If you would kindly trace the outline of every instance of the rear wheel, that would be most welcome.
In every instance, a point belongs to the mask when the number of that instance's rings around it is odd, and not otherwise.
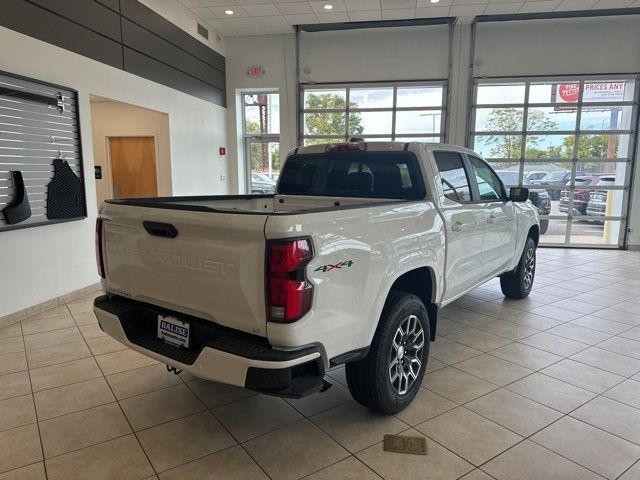
[[[501,275],[500,280],[501,288],[504,295],[509,298],[516,299],[522,299],[528,296],[532,288],[535,275],[536,259],[536,245],[532,238],[528,237],[520,261],[516,269]]]
[[[346,364],[345,368],[347,381],[350,391],[355,400],[374,411],[386,414],[397,413],[410,404],[420,388],[428,359],[430,336],[428,316],[425,306],[419,298],[414,295],[402,292],[392,292],[387,300],[375,335],[368,354],[364,359]]]

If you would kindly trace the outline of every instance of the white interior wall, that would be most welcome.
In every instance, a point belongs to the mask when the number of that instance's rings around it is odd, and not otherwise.
[[[482,23],[478,24],[475,54],[475,76],[523,76],[569,74],[623,73],[640,71],[640,49],[638,49],[638,37],[640,30],[640,14],[622,16]]]
[[[444,79],[448,76],[448,25],[443,25],[425,26],[320,32],[300,32],[300,82],[305,83],[357,82],[368,81],[431,80]]]
[[[95,183],[93,177],[93,149],[91,131],[90,95],[96,95],[166,113],[169,117],[172,182],[174,195],[201,194],[224,194],[229,190],[226,182],[227,164],[218,154],[218,147],[226,144],[225,108],[210,103],[54,46],[4,28],[0,28],[0,66],[5,71],[70,87],[78,91],[88,217],[84,220],[5,232],[0,232],[0,317],[94,283],[97,279],[94,255],[94,226],[96,207]]]
[[[159,196],[172,196],[169,118],[167,114],[119,102],[91,99],[92,136],[94,159],[94,166],[102,166],[102,178],[94,180],[96,189],[97,203],[98,207],[105,200],[113,197],[113,189],[111,171],[109,159],[109,137],[154,137],[156,150],[156,164],[157,186]]]

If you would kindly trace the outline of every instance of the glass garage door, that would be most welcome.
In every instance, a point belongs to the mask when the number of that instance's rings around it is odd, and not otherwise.
[[[320,143],[343,142],[352,137],[359,137],[369,141],[407,141],[441,142],[445,137],[446,82],[395,82],[393,83],[359,84],[343,84],[331,85],[323,84],[301,85],[301,96],[300,130],[303,144],[307,145]]]
[[[623,247],[635,141],[638,98],[638,79],[634,77],[616,78],[570,78],[537,79],[475,80],[469,145],[492,164],[507,187],[523,185],[531,189],[530,199],[539,210],[541,222],[541,243],[549,245]]]

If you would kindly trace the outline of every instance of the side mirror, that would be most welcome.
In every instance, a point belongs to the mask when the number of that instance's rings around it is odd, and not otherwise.
[[[509,194],[509,200],[516,202],[524,202],[528,200],[529,196],[529,189],[524,187],[511,187]]]

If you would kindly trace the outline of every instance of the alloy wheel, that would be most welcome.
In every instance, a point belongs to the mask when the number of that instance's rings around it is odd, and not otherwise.
[[[422,362],[421,358],[425,342],[424,331],[418,317],[414,315],[410,315],[402,321],[393,338],[389,359],[389,365],[388,369],[390,382],[397,394],[404,395],[416,381],[421,370]]]
[[[527,250],[526,254],[524,272],[524,285],[527,292],[531,287],[533,281],[535,269],[535,251],[532,247]]]

